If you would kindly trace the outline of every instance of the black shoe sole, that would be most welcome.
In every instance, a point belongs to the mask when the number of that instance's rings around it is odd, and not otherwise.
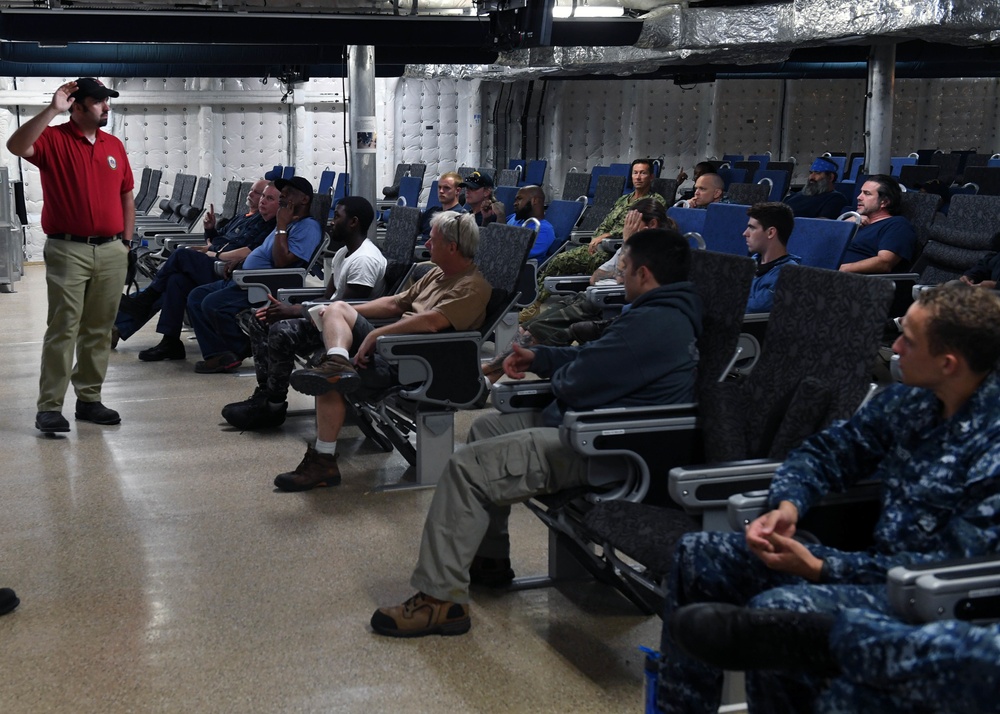
[[[288,483],[283,484],[280,476],[275,478],[274,485],[278,490],[285,492],[301,492],[326,487],[335,487],[340,485],[342,479],[323,481],[315,484],[303,485]]]
[[[293,372],[289,381],[291,386],[298,391],[309,396],[319,396],[333,391],[337,391],[343,394],[349,394],[357,391],[361,385],[360,376],[355,373],[346,372],[333,377],[326,377],[308,372]]]
[[[138,360],[146,362],[150,362],[170,360],[186,360],[186,351],[172,352],[165,351],[161,352],[142,351],[138,355]]]
[[[63,433],[67,433],[71,431],[71,427],[67,424],[64,428],[63,426],[53,427],[41,427],[36,419],[35,428],[41,432],[45,434]]]
[[[117,425],[121,423],[121,418],[119,417],[113,420],[99,420],[82,416],[79,414],[74,414],[76,421],[82,421],[102,425]],[[69,432],[69,429],[65,430]]]
[[[467,618],[464,620],[438,625],[424,630],[410,631],[406,631],[395,629],[391,629],[376,625],[373,618],[371,625],[374,632],[384,636],[398,638],[414,638],[434,635],[445,636],[457,636],[467,633],[471,628],[471,619]]]

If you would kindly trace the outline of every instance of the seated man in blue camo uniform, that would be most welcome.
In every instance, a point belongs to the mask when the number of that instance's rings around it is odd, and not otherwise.
[[[864,609],[846,608],[835,615],[768,610],[752,610],[731,605],[702,603],[683,607],[674,614],[670,624],[675,641],[688,653],[726,670],[753,670],[757,690],[767,692],[783,692],[805,673],[828,679],[807,711],[817,714],[837,714],[843,712],[933,712],[937,714],[962,714],[1000,710],[997,693],[1000,682],[1000,623],[977,625],[965,621],[947,620],[918,625],[907,624],[894,617]],[[769,709],[759,700],[752,703],[756,710],[781,711],[786,698],[775,703],[776,709]]]
[[[904,383],[886,389],[848,421],[839,423],[811,438],[789,455],[772,482],[768,499],[771,510],[750,524],[746,533],[689,533],[680,540],[668,582],[666,620],[682,605],[700,602],[721,602],[757,608],[834,614],[845,608],[862,608],[877,613],[889,613],[885,584],[886,572],[893,566],[1000,552],[1000,377],[994,372],[1000,355],[1000,297],[960,284],[942,286],[921,294],[903,319],[903,335],[894,343]],[[849,553],[818,545],[806,546],[793,538],[799,518],[821,497],[869,477],[882,481],[881,512],[869,550]],[[715,712],[718,707],[723,672],[684,654],[665,628],[658,701],[664,712]],[[824,680],[809,677],[786,688],[762,686],[752,673],[747,680],[748,698],[764,711],[808,711]]]

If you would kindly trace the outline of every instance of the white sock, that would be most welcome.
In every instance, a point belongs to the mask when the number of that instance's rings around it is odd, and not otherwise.
[[[336,452],[336,448],[337,442],[335,441],[329,442],[323,441],[317,438],[314,448],[319,453],[334,455]]]
[[[348,351],[344,348],[334,347],[327,350],[327,356],[340,356],[346,360],[349,360],[349,355]]]

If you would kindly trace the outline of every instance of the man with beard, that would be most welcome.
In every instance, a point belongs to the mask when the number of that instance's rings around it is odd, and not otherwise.
[[[863,185],[857,199],[857,211],[862,217],[861,225],[845,251],[839,271],[875,274],[905,271],[909,267],[917,246],[916,234],[908,219],[900,214],[902,195],[899,183],[891,176],[880,174],[869,177]]]
[[[61,411],[68,386],[72,383],[77,396],[75,419],[109,426],[120,423],[120,415],[100,402],[109,360],[112,328],[126,272],[128,251],[134,228],[133,176],[123,142],[102,130],[108,123],[109,99],[120,95],[94,78],[84,77],[59,86],[48,105],[9,136],[6,149],[39,168],[44,199],[41,222],[47,238],[44,250],[48,304],[47,325],[43,347],[35,427],[47,435],[71,430]],[[49,127],[49,123],[63,112],[69,112],[69,122]]]
[[[529,219],[534,218],[538,220],[540,224],[537,235],[528,257],[530,259],[544,260],[545,256],[555,240],[555,235],[553,225],[545,219],[544,192],[539,186],[532,185],[521,188],[517,194],[513,205],[515,213],[507,220],[508,225],[521,226]]]
[[[843,194],[834,190],[834,184],[837,178],[837,165],[826,157],[817,157],[810,167],[809,179],[800,192],[789,195],[784,201],[792,210],[795,217],[836,219],[848,209],[849,199]]]

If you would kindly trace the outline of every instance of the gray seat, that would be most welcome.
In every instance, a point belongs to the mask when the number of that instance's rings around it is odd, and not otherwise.
[[[781,271],[761,359],[751,374],[741,380],[705,385],[700,394],[699,411],[704,460],[716,468],[687,467],[670,475],[670,499],[637,504],[621,501],[600,503],[588,512],[583,521],[589,535],[610,557],[623,579],[628,580],[637,596],[655,612],[663,594],[660,582],[671,566],[673,547],[682,533],[703,528],[729,529],[725,513],[728,497],[746,490],[766,488],[776,463],[805,438],[837,419],[847,418],[861,404],[870,386],[869,368],[875,356],[893,292],[891,281],[799,266],[787,266]],[[675,464],[660,461],[652,466],[660,474]],[[622,555],[639,563],[639,567],[625,567]],[[759,459],[741,465],[734,462],[745,459]]]
[[[592,232],[598,228],[612,208],[617,200],[621,198],[625,182],[625,176],[607,174],[599,177],[593,203],[589,206],[579,224],[579,231],[584,232]]]
[[[913,271],[919,273],[921,283],[935,284],[956,278],[981,259],[991,248],[992,236],[1000,230],[1000,196],[966,195],[961,194],[953,196],[947,220],[936,219],[929,227],[929,239],[920,257],[913,267]]]
[[[221,209],[216,216],[218,222],[231,220],[236,216],[240,206],[240,198],[242,190],[242,182],[238,180],[232,180],[227,183],[226,191]]]
[[[518,183],[518,173],[516,170],[508,169],[501,169],[498,173],[495,179],[495,185],[500,186],[517,187]]]
[[[743,205],[752,205],[760,202],[767,201],[770,193],[770,186],[752,183],[734,183],[729,186],[727,194],[727,198],[731,203]]]
[[[454,412],[477,404],[488,388],[480,368],[481,344],[512,308],[517,298],[517,281],[536,233],[530,229],[493,223],[482,228],[475,262],[493,289],[483,326],[478,331],[382,336],[376,342],[377,353],[398,371],[398,384],[383,392],[367,393],[363,390],[349,396],[348,401],[363,433],[387,450],[394,448],[414,467],[417,485],[435,484],[454,448]],[[409,434],[416,434],[416,446],[410,442]]]
[[[599,494],[582,490],[542,497],[528,502],[527,506],[550,528],[550,578],[557,579],[581,565],[597,577],[613,584],[641,608],[649,610],[642,597],[629,582],[619,579],[612,564],[595,553],[593,538],[587,534],[581,520],[594,502],[612,498],[636,503],[652,493],[659,499],[665,498],[665,480],[655,477],[659,465],[674,462],[687,463],[700,460],[702,450],[692,435],[696,420],[695,405],[672,405],[605,411],[567,413],[560,431],[563,442],[591,456],[589,467],[595,473],[617,476],[619,483],[613,490]],[[735,352],[755,265],[750,258],[696,250],[691,256],[690,279],[703,303],[702,333],[698,340],[700,360],[696,385],[696,395],[724,375]],[[541,407],[538,396],[547,383],[501,383],[494,386],[493,401],[503,412]]]
[[[591,177],[591,173],[571,172],[567,172],[563,186],[562,193],[562,200],[569,201],[574,201],[581,196],[587,196],[587,192],[589,187]]]

